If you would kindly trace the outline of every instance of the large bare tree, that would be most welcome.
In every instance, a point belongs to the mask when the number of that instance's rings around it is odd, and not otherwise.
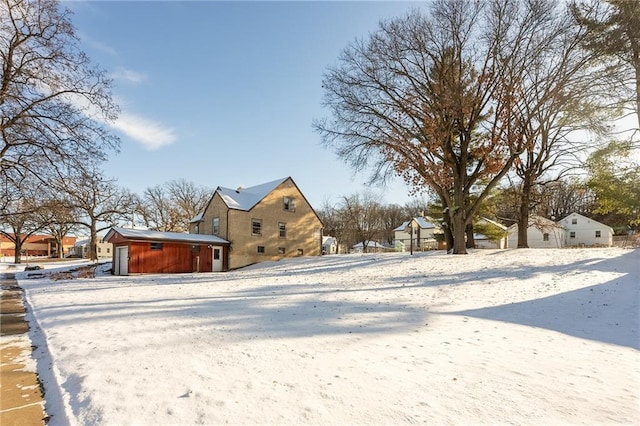
[[[66,171],[93,159],[102,159],[108,150],[117,149],[119,140],[106,129],[106,123],[116,118],[118,111],[110,93],[110,82],[104,71],[94,66],[81,50],[71,22],[71,12],[54,0],[0,0],[0,178],[4,181],[10,180],[16,182],[29,173],[46,183],[50,175],[64,175]]]
[[[102,172],[94,165],[89,165],[83,169],[77,170],[74,176],[56,184],[62,202],[74,211],[76,218],[74,224],[86,228],[89,233],[90,241],[89,257],[93,260],[97,260],[97,251],[98,233],[127,221],[131,218],[136,206],[136,197],[127,190],[118,186],[115,180],[105,178]]]
[[[324,104],[332,113],[332,120],[319,120],[314,123],[325,144],[335,148],[337,154],[359,170],[373,166],[373,180],[392,173],[400,175],[419,193],[427,187],[439,197],[444,207],[445,223],[452,228],[453,253],[466,254],[465,233],[482,201],[512,167],[513,163],[523,150],[525,141],[519,116],[511,113],[521,94],[522,73],[537,59],[545,43],[536,36],[539,27],[554,16],[556,2],[549,0],[497,0],[485,1],[463,0],[436,0],[427,13],[416,10],[404,17],[381,23],[378,30],[367,39],[354,42],[343,51],[337,66],[328,70],[323,81],[325,92]]]
[[[140,201],[140,205],[137,212],[141,217],[143,223],[147,228],[161,231],[180,232],[187,232],[189,228],[189,221],[205,209],[213,191],[209,188],[198,186],[194,183],[181,179],[166,182],[162,185],[158,185],[146,189]]]

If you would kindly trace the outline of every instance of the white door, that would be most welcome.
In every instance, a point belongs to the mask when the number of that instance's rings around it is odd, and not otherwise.
[[[124,247],[118,247],[117,249],[116,264],[114,270],[116,275],[128,275],[128,246]]]
[[[213,272],[218,272],[222,271],[222,248],[220,247],[213,247]]]

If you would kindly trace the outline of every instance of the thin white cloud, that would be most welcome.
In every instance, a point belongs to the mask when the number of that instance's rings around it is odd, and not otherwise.
[[[166,127],[160,123],[129,113],[122,112],[119,118],[113,123],[109,123],[109,125],[125,134],[127,136],[140,143],[148,150],[156,150],[160,148],[175,143],[176,137],[174,130]]]
[[[128,69],[120,67],[109,75],[115,80],[124,81],[135,84],[139,84],[147,80],[147,76],[145,74],[141,73]]]

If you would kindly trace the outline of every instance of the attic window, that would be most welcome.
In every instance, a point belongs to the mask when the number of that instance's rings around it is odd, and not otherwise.
[[[286,197],[283,197],[283,208],[284,210],[294,212],[295,210],[295,204],[293,198],[284,196]]]
[[[577,218],[572,218],[571,223],[572,224],[574,225],[577,224]]]

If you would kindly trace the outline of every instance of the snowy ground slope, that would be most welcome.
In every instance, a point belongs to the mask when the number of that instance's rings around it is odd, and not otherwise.
[[[269,262],[229,273],[131,276],[59,281],[21,279],[37,326],[31,335],[40,342],[37,354],[53,424],[303,424],[492,423],[540,424],[545,423],[640,423],[640,250],[608,249],[476,251],[464,257],[439,253],[343,255]]]

